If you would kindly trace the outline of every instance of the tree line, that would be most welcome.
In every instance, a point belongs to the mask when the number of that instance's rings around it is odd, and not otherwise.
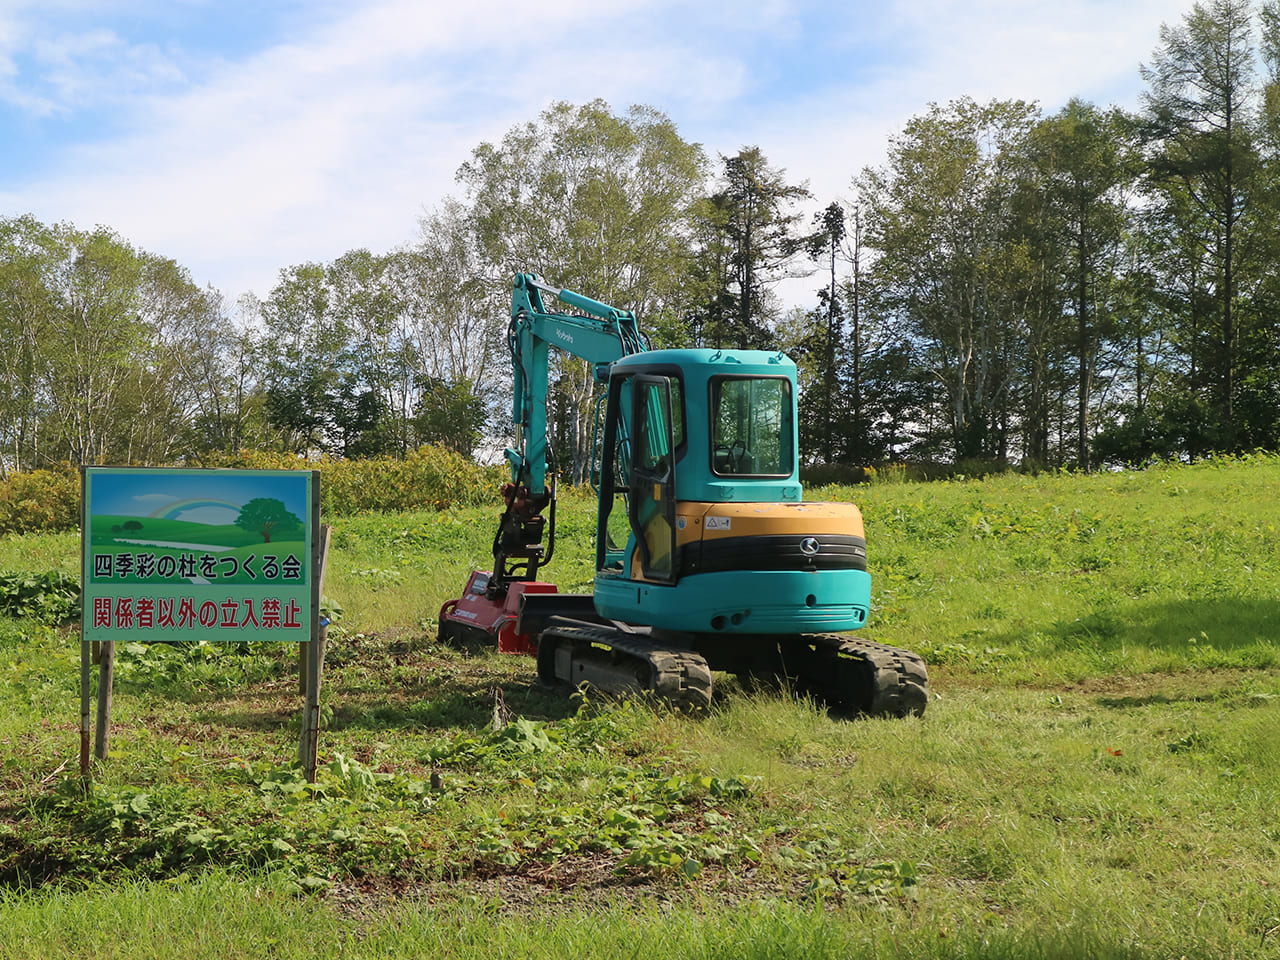
[[[1053,114],[1016,99],[931,104],[891,139],[884,164],[850,173],[849,194],[808,217],[798,212],[817,199],[754,146],[712,159],[656,108],[557,103],[494,143],[479,144],[457,172],[458,191],[421,218],[417,242],[384,255],[356,249],[331,262],[288,266],[267,296],[230,304],[171,260],[139,250],[105,227],[87,231],[22,217],[0,220],[0,370],[9,389],[0,394],[0,472],[50,463],[173,463],[250,446],[351,457],[394,454],[435,442],[469,455],[502,430],[510,380],[506,335],[510,277],[523,269],[637,313],[655,345],[785,349],[801,365],[802,451],[809,464],[854,465],[905,460],[1012,463],[1078,468],[1280,445],[1280,176],[1280,1],[1207,0],[1161,31],[1135,112],[1074,99]],[[573,480],[586,473],[596,397],[586,365],[562,357],[553,375],[549,416],[559,468]],[[818,305],[785,311],[776,292],[780,280],[808,276]]]

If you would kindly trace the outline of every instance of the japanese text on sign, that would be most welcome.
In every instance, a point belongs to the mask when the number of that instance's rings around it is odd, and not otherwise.
[[[242,558],[190,553],[158,555],[151,553],[126,553],[106,554],[96,553],[93,557],[93,575],[95,579],[124,579],[174,581],[189,581],[199,578],[206,581],[238,578],[242,573],[251,581],[300,580],[302,576],[302,562],[291,553],[283,558],[267,553],[260,558],[252,554]]]
[[[218,602],[191,597],[169,598],[135,597],[98,597],[93,600],[92,625],[96,628],[123,630],[176,630],[201,628],[212,629],[300,629],[305,625],[299,620],[303,610],[295,599],[282,600],[274,597],[258,598],[227,598]]]
[[[82,550],[84,596],[82,636],[91,641],[127,640],[137,642],[190,640],[267,641],[308,641],[318,625],[319,587],[312,565],[319,511],[319,475],[312,471],[86,467],[84,472]]]

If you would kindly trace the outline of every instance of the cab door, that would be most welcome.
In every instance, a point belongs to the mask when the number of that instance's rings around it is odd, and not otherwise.
[[[676,447],[671,378],[645,374],[632,377],[632,435],[633,441],[628,511],[630,524],[636,538],[642,574],[645,579],[665,583],[674,583],[677,578],[676,549],[676,497],[675,473]]]

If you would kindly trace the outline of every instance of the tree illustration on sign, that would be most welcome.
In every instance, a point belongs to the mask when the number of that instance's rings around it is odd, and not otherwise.
[[[235,521],[236,526],[262,535],[264,543],[270,543],[273,532],[278,534],[290,531],[302,526],[302,521],[295,515],[287,510],[282,501],[271,498],[255,498],[244,505]]]

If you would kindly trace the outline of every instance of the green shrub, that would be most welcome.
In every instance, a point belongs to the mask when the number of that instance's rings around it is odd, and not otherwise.
[[[444,509],[497,502],[497,488],[507,478],[504,468],[478,466],[463,456],[439,446],[424,446],[409,452],[403,459],[390,456],[340,460],[325,456],[315,459],[271,451],[243,450],[234,455],[220,458],[209,465],[245,469],[282,469],[319,470],[321,474],[321,506],[325,514],[346,515],[361,512],[401,511],[420,509]]]
[[[191,463],[191,467],[229,468],[267,470],[272,469],[316,469],[329,462],[327,457],[320,460],[311,460],[296,454],[252,449],[242,449],[233,454],[212,456],[212,458]]]
[[[331,513],[348,514],[365,511],[401,511],[427,508],[444,509],[497,502],[497,490],[505,473],[495,468],[480,467],[458,454],[440,447],[424,446],[409,453],[403,460],[386,457],[331,462],[322,466],[322,508]]]
[[[47,470],[37,470],[29,473],[17,473],[0,482],[0,535],[75,529],[80,523],[80,484],[77,475]]]
[[[211,460],[204,466],[262,470],[288,469],[321,471],[321,509],[328,515],[347,515],[360,512],[401,511],[483,505],[498,502],[498,488],[507,477],[505,468],[478,466],[459,454],[441,447],[425,446],[408,453],[404,460],[392,457],[340,460],[324,457],[314,460],[277,452],[249,450]],[[71,530],[80,527],[80,478],[72,471],[39,470],[28,473],[17,473],[0,483],[0,535]]]
[[[800,470],[800,481],[807,487],[818,487],[835,485],[848,486],[869,482],[875,479],[877,471],[875,467],[870,465],[830,464],[818,464],[810,466],[802,466]]]

